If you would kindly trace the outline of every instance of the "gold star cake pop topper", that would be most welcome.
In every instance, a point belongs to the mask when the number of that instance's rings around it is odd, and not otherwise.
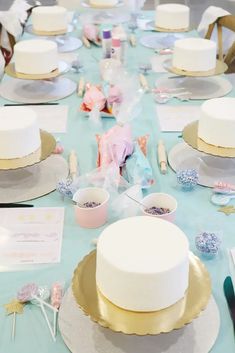
[[[23,312],[23,310],[24,304],[15,299],[14,299],[9,303],[4,305],[4,306],[6,310],[7,315],[14,314],[12,313],[22,314]]]
[[[227,215],[227,216],[233,213],[235,213],[235,207],[231,205],[230,206],[220,207],[222,208],[218,209],[218,212],[221,212]]]
[[[6,310],[6,315],[10,315],[13,314],[12,329],[12,333],[11,335],[13,341],[15,337],[16,315],[17,314],[22,314],[23,312],[24,304],[15,299],[12,300],[12,301],[4,305],[4,306]]]

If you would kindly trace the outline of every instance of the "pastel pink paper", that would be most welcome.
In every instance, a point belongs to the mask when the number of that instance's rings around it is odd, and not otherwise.
[[[106,98],[99,88],[98,88],[95,86],[89,86],[86,91],[84,97],[83,102],[86,107],[90,110],[92,110],[97,106],[100,111],[101,111],[104,109],[106,102]]]
[[[97,163],[98,167],[102,166],[106,166],[113,162],[118,166],[121,167],[124,163],[127,157],[133,153],[133,147],[134,149],[133,143],[130,125],[126,124],[123,126],[116,125],[101,136],[97,135],[96,137],[98,142],[98,158]]]
[[[83,28],[83,31],[84,35],[88,40],[93,41],[97,41],[98,39],[99,34],[99,30],[98,27],[93,24],[85,24]]]
[[[108,96],[107,101],[109,105],[110,103],[110,105],[114,103],[121,103],[122,101],[122,94],[120,90],[117,86],[111,86],[108,92]]]

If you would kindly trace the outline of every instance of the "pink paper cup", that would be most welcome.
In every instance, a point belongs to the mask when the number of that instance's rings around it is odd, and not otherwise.
[[[97,228],[105,224],[107,220],[108,216],[108,203],[110,195],[105,189],[94,187],[90,187],[86,188],[80,189],[73,195],[73,201],[82,205],[87,202],[96,202],[101,204],[97,207],[91,208],[87,208],[76,205],[74,206],[76,222],[82,227],[87,228]]]
[[[177,207],[177,203],[176,199],[172,196],[168,194],[162,193],[152,193],[143,198],[141,202],[142,203],[147,207],[142,206],[141,205],[141,210],[144,215],[146,215],[163,219],[169,221],[173,223],[175,220],[176,213]],[[146,209],[147,208],[153,207],[153,206],[157,207],[161,207],[170,209],[170,213],[168,213],[161,215],[153,215],[145,211]]]

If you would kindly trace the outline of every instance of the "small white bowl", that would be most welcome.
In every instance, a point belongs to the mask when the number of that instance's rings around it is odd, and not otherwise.
[[[141,206],[141,210],[144,215],[146,215],[163,219],[172,222],[176,221],[175,220],[176,213],[177,207],[177,203],[176,199],[172,196],[168,194],[164,193],[151,193],[142,199],[141,203],[147,207]],[[160,215],[154,215],[149,213],[145,211],[146,209],[147,208],[154,207],[152,206],[166,208],[170,209],[170,211],[171,212]]]

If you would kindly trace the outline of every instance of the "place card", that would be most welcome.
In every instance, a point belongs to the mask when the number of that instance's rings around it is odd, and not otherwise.
[[[50,133],[66,133],[67,129],[67,124],[69,107],[66,105],[37,105],[39,106],[33,105],[29,105],[28,107],[35,111],[35,112],[38,116],[39,124],[40,129],[48,131]]]
[[[12,209],[4,208],[0,210],[0,227],[3,227],[6,231],[0,230],[0,266],[5,266],[41,264],[56,263],[60,262],[63,233],[64,219],[64,208],[16,208]]]
[[[196,120],[198,120],[200,112],[200,106],[190,105],[158,105],[157,108],[157,116],[159,120],[159,122],[160,128],[162,132],[182,132],[185,126],[192,122]]]
[[[152,68],[153,71],[157,73],[164,73],[168,71],[164,68],[164,62],[172,56],[173,55],[161,55],[157,54],[150,58],[150,60]]]

